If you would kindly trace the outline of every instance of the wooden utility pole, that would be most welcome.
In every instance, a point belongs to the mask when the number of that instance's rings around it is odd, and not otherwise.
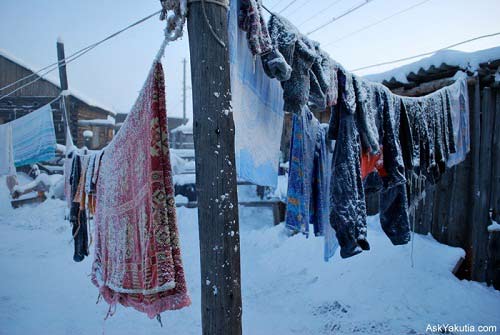
[[[68,81],[67,77],[65,55],[64,44],[61,39],[58,39],[57,44],[57,49],[58,65],[60,82],[60,86],[62,91],[68,91]],[[63,111],[63,115],[65,120],[64,124],[65,130],[65,139],[68,130],[71,134],[71,128],[68,129],[71,119],[69,95],[65,94],[61,99],[60,104],[61,102],[61,110]],[[62,99],[64,99],[64,106],[62,100]]]
[[[202,326],[204,335],[238,335],[242,333],[241,322],[242,313],[241,300],[239,224],[238,211],[237,184],[235,166],[234,123],[230,103],[231,99],[228,49],[227,14],[227,1],[221,0],[201,1],[189,3],[188,25],[190,49],[193,102],[194,134],[196,169],[196,187],[197,191],[201,268],[201,290]],[[226,46],[220,44],[218,37]],[[221,1],[222,5],[216,2]]]
[[[186,83],[186,65],[187,61],[185,57],[183,60],[183,124],[187,123],[186,122],[186,92],[187,88]]]

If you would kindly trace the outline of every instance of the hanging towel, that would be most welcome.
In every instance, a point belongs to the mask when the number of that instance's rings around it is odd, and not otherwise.
[[[14,155],[15,166],[20,166],[27,165],[43,161],[47,161],[55,157],[56,141],[51,105],[49,103],[41,108],[11,122],[12,127]]]
[[[329,185],[330,181],[332,156],[327,147],[327,125],[321,125],[306,106],[301,114],[293,114],[292,137],[290,148],[290,166],[287,195],[286,220],[286,227],[293,232],[300,232],[309,236],[309,224],[313,225],[314,236],[325,236],[324,255],[325,262],[329,260],[336,251],[338,244],[334,231],[329,222],[330,203],[329,198]]]
[[[16,175],[16,170],[14,164],[13,142],[12,139],[12,127],[10,123],[6,124],[0,126],[0,176],[8,175]]]
[[[319,122],[310,111],[306,105],[302,113],[292,115],[292,137],[290,145],[290,168],[288,182],[287,200],[286,223],[287,228],[295,232],[299,232],[309,235],[309,223],[313,224],[314,235],[322,235],[322,225],[321,220],[325,218],[323,213],[328,213],[328,202],[325,209],[321,207],[325,205],[321,200],[322,197],[328,198],[327,194],[320,194],[327,191],[327,187],[323,187],[325,180],[319,180],[319,174],[323,172],[322,167],[319,161],[320,154],[324,154],[320,150],[320,141],[322,129]]]
[[[235,144],[236,166],[238,178],[258,185],[277,187],[281,137],[284,117],[282,91],[279,81],[269,78],[264,72],[260,58],[255,59],[249,50],[245,31],[238,30],[238,12],[237,1],[231,1],[228,32],[229,36],[229,50],[233,116],[235,124]]]
[[[455,145],[455,153],[450,154],[447,161],[447,166],[450,167],[455,165],[465,160],[466,156],[470,149],[470,138],[469,115],[469,104],[467,80],[466,78],[462,78],[448,88],[448,92],[450,101],[451,116],[453,128]]]
[[[180,309],[191,304],[185,281],[180,249],[170,161],[163,68],[159,62],[155,62],[138,99],[120,131],[109,145],[101,159],[96,189],[95,238],[95,257],[92,269],[92,281],[98,288],[105,301],[113,306],[119,303],[125,306],[130,306],[146,314],[151,318],[166,310]]]

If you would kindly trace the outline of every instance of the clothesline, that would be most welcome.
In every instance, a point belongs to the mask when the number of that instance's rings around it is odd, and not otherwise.
[[[28,86],[44,78],[48,74],[59,68],[62,64],[67,64],[77,59],[95,48],[105,42],[115,37],[131,28],[136,26],[146,21],[156,15],[162,12],[162,10],[159,10],[131,24],[108,36],[101,40],[91,44],[75,52],[69,56],[57,62],[51,64],[31,74],[19,79],[16,81],[5,86],[0,89],[2,91],[18,83],[33,77],[38,76],[35,80],[33,80],[10,92],[0,97],[0,101],[1,100],[9,96],[23,88]]]
[[[409,205],[420,200],[425,182],[436,183],[445,170],[463,160],[469,149],[467,82],[463,75],[453,84],[422,97],[410,98],[395,94],[382,84],[371,82],[346,70],[321,49],[319,43],[310,39],[285,18],[273,13],[267,23],[263,19],[259,0],[245,0],[240,9],[239,28],[246,32],[247,45],[254,57],[260,56],[262,67],[269,81],[279,82],[282,88],[283,110],[292,114],[293,124],[290,148],[287,200],[286,225],[291,231],[308,234],[309,224],[313,223],[315,235],[326,236],[325,227],[334,227],[343,259],[371,249],[367,237],[365,187],[371,187],[380,192],[380,219],[383,230],[395,246],[410,242],[410,217],[414,208]],[[231,82],[252,76],[244,65],[248,60],[242,59],[235,71],[231,70]],[[326,133],[311,111],[320,113],[330,110],[330,118]],[[325,136],[336,142],[330,162],[326,151]],[[270,106],[269,95],[260,95],[260,99]],[[239,45],[232,33],[229,44]],[[325,247],[325,260],[332,254]],[[254,88],[243,82],[235,86],[247,85],[250,92]],[[235,103],[235,111],[246,111]],[[242,119],[238,114],[234,119]]]

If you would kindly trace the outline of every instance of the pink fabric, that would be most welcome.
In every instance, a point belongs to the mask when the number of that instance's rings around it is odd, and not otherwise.
[[[190,305],[190,299],[187,292],[180,251],[169,152],[163,70],[161,64],[156,62],[152,69],[136,103],[119,132],[105,150],[100,166],[96,192],[95,237],[95,257],[92,272],[92,280],[105,300],[113,306],[119,303],[125,306],[131,306],[152,318],[163,311],[177,309]]]

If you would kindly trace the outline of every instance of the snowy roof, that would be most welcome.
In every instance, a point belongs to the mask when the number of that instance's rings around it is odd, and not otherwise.
[[[181,132],[187,134],[193,134],[193,127],[192,122],[188,122],[188,123],[181,125],[180,126],[175,128],[171,131],[172,133]]]
[[[69,90],[70,95],[74,97],[91,106],[99,108],[104,110],[108,112],[114,116],[116,113],[113,109],[109,107],[99,103],[89,98],[80,92],[73,89]],[[5,50],[0,48],[0,56],[1,56],[34,73],[38,71],[32,66],[26,63],[22,60],[14,56]],[[60,88],[58,79],[57,81],[54,77],[50,76],[45,76],[42,78],[52,84],[58,88]]]
[[[422,59],[416,62],[398,67],[394,69],[381,73],[366,75],[363,77],[371,81],[380,82],[391,82],[408,83],[411,79],[419,74],[423,74],[427,72],[432,72],[438,70],[444,70],[452,68],[456,70],[465,70],[474,72],[480,68],[482,64],[500,60],[500,47],[497,47],[473,52],[465,52],[454,50],[445,50],[437,52],[431,56]]]

